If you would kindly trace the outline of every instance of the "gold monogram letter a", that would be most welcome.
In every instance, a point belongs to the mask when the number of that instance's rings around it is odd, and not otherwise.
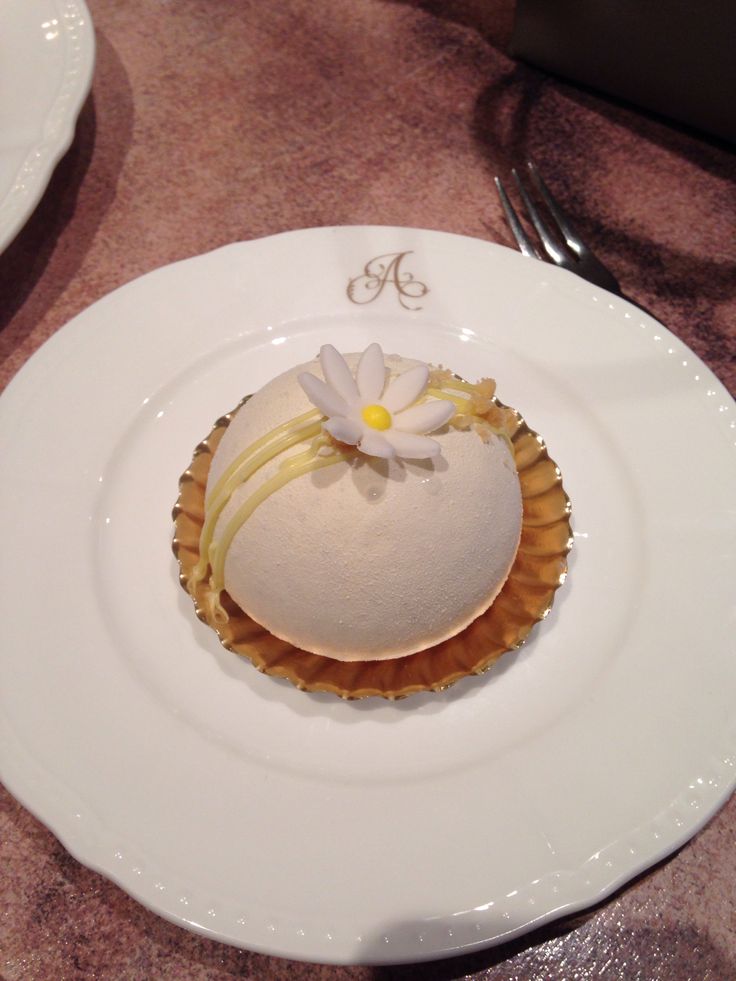
[[[395,288],[400,305],[406,310],[420,310],[420,306],[411,306],[406,300],[419,300],[428,293],[429,287],[415,279],[411,272],[402,273],[401,264],[404,257],[413,253],[408,251],[380,255],[368,261],[364,267],[363,273],[349,280],[347,288],[347,296],[355,304],[366,304],[372,302],[379,297],[388,283]]]

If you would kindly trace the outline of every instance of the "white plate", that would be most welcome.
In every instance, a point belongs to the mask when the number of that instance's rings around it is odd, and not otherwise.
[[[94,65],[94,36],[91,17],[83,0],[0,0],[0,252],[9,244],[34,210],[44,191],[58,161],[71,144],[77,117],[89,90]]]
[[[12,382],[1,403],[3,547],[0,551],[0,771],[11,792],[52,828],[72,853],[172,921],[230,943],[285,956],[327,962],[397,962],[432,958],[493,944],[598,900],[689,838],[726,799],[734,783],[736,664],[733,654],[735,406],[723,387],[686,347],[657,322],[573,276],[485,242],[435,232],[374,227],[306,230],[230,247],[153,272],[96,303],[51,339]],[[465,376],[495,375],[502,400],[518,407],[547,441],[571,495],[576,539],[568,581],[530,643],[482,678],[467,679],[443,694],[354,704],[302,693],[223,650],[178,586],[169,518],[180,474],[214,419],[279,371],[314,355],[322,341],[356,351],[375,338],[390,350],[445,363]],[[372,258],[404,253],[381,278],[364,271]]]

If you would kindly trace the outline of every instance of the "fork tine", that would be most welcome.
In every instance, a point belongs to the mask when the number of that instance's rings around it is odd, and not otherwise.
[[[557,201],[552,195],[533,161],[529,160],[527,166],[530,176],[556,223],[569,248],[579,257],[584,249],[585,245],[572,227]]]
[[[516,240],[520,251],[526,256],[541,260],[542,258],[526,234],[510,201],[503,185],[497,175],[494,179],[504,212],[508,223]]]
[[[530,176],[556,223],[560,232],[571,251],[577,258],[581,265],[578,270],[592,282],[614,293],[621,293],[621,288],[616,278],[585,243],[573,228],[569,220],[547,186],[533,161],[527,161],[527,166]]]
[[[537,206],[532,199],[516,169],[511,172],[525,210],[539,237],[545,254],[555,264],[579,275],[590,282],[615,294],[623,295],[620,285],[614,276],[577,233],[542,178],[533,161],[529,160],[525,165],[535,190],[554,224],[553,231],[543,218]],[[543,260],[543,256],[527,235],[511,202],[499,178],[495,176],[495,182],[505,215],[520,250],[524,255]],[[563,239],[567,249],[562,245]]]
[[[525,188],[515,167],[512,174],[527,212],[541,240],[545,251],[551,260],[561,266],[569,266],[570,260],[559,247],[551,231],[540,215],[538,210]]]

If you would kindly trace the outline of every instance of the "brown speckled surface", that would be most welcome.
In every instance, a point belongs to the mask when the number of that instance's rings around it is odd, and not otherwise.
[[[285,0],[276,4],[247,0],[89,0],[97,31],[98,59],[92,94],[80,117],[76,139],[33,217],[0,259],[0,383],[5,384],[45,339],[81,310],[114,288],[153,268],[237,240],[304,226],[371,223],[437,228],[512,244],[493,190],[492,176],[531,154],[625,288],[698,353],[733,392],[736,388],[736,158],[732,149],[516,64],[505,53],[513,10],[512,0]],[[80,979],[352,979],[626,979],[719,981],[736,976],[736,801],[732,801],[680,852],[589,913],[488,952],[425,966],[336,968],[293,963],[237,950],[191,935],[144,910],[115,886],[73,860],[46,829],[0,789],[0,977],[5,981]]]

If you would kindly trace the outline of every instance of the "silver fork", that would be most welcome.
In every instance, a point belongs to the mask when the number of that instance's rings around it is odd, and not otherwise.
[[[537,232],[544,252],[552,262],[579,275],[593,284],[623,297],[620,285],[614,276],[582,240],[547,187],[533,162],[527,161],[526,168],[530,179],[539,196],[543,200],[555,226],[553,231],[542,216],[539,209],[530,196],[516,169],[512,169],[512,175],[527,214]],[[544,261],[544,257],[528,237],[500,179],[496,176],[495,181],[500,200],[508,222],[522,254]]]

